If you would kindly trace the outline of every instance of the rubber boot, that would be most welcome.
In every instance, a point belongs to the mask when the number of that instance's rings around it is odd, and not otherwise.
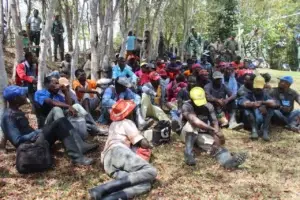
[[[245,153],[236,153],[232,155],[228,150],[224,148],[220,148],[216,153],[215,155],[214,155],[216,159],[220,164],[222,166],[225,168],[229,169],[232,168],[237,168],[237,167],[245,162],[247,158],[247,154]]]
[[[90,199],[96,200],[101,199],[103,199],[104,196],[109,195],[113,193],[115,193],[123,189],[128,187],[133,186],[130,182],[128,178],[129,177],[123,177],[125,178],[117,179],[113,180],[96,187],[89,190]]]
[[[195,165],[196,163],[193,152],[194,143],[195,143],[197,136],[196,134],[192,133],[186,133],[185,140],[185,149],[184,153],[185,163],[188,165]]]
[[[145,130],[151,126],[154,122],[154,120],[152,119],[147,120],[149,121],[144,121],[146,120],[142,117],[141,113],[141,109],[138,107],[136,107],[136,120],[137,126],[140,131]]]
[[[178,117],[178,113],[177,110],[171,110],[170,113],[172,119],[171,123],[171,127],[172,131],[178,133],[176,134],[180,134],[180,132],[182,128],[181,120],[179,116]]]
[[[263,137],[262,137],[264,141],[270,141],[269,132],[270,124],[272,116],[272,113],[271,115],[269,110],[267,116],[264,117],[264,119],[262,127]]]
[[[85,154],[91,151],[96,150],[99,146],[100,145],[95,143],[93,144],[88,143],[84,141],[83,141],[80,135],[76,133],[74,133],[72,134],[76,143],[78,148],[79,148],[80,153]]]
[[[104,197],[104,198],[101,199],[103,200],[121,200],[119,199],[124,200],[128,200],[126,193],[123,191],[120,191],[116,192]]]
[[[232,130],[238,130],[243,128],[244,124],[242,123],[237,123],[236,118],[236,110],[232,111],[232,112],[230,116],[229,126],[228,128]]]
[[[107,136],[108,134],[108,132],[100,129],[97,125],[95,121],[89,112],[88,114],[84,116],[85,118],[88,132],[92,135],[102,135]]]
[[[65,147],[67,154],[72,160],[72,163],[80,165],[90,165],[93,163],[93,159],[85,157],[80,151],[78,147],[72,134],[63,139],[63,143]]]
[[[250,139],[255,140],[259,139],[258,138],[258,130],[254,115],[252,114],[248,116],[249,121],[251,126],[251,132]]]

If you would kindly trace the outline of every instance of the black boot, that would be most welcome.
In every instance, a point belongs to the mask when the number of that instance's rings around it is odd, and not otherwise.
[[[195,165],[196,163],[193,152],[194,143],[195,143],[197,136],[196,134],[192,133],[186,133],[185,140],[185,150],[184,154],[185,162],[187,165]]]
[[[93,159],[85,157],[80,151],[76,143],[72,134],[63,139],[63,141],[66,151],[68,155],[72,160],[72,161],[74,164],[83,165],[90,165],[93,163]]]
[[[250,139],[255,140],[259,139],[258,138],[258,130],[255,118],[256,117],[252,114],[251,113],[248,117],[251,127],[251,132]]]
[[[123,191],[119,191],[117,192],[116,192],[104,197],[104,198],[101,199],[104,200],[121,200],[119,199],[123,200],[127,200],[128,199],[126,193]]]
[[[266,116],[264,116],[263,126],[262,124],[263,140],[266,141],[270,141],[269,132],[270,125],[271,121],[271,119],[273,115],[269,110]]]
[[[88,143],[84,141],[83,141],[80,135],[74,132],[73,135],[75,141],[80,152],[80,153],[85,154],[91,151],[96,150],[99,146],[100,145],[95,143],[93,144]]]
[[[125,188],[132,186],[132,185],[127,177],[124,177],[124,178],[113,180],[111,181],[96,187],[89,190],[90,199],[96,200],[103,199],[104,196],[112,193],[117,192]]]
[[[141,110],[137,105],[136,110],[136,120],[137,126],[140,131],[145,130],[151,126],[154,122],[154,120],[152,119],[147,120],[149,121],[144,121],[146,120],[142,117]]]
[[[229,169],[236,168],[240,165],[244,163],[247,158],[247,154],[245,153],[236,153],[232,155],[228,150],[224,148],[220,148],[214,155],[216,159],[220,164],[221,165],[225,168]]]

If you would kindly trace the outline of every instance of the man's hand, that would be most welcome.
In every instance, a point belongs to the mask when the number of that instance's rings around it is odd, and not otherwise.
[[[222,99],[217,99],[216,101],[219,106],[223,107],[224,105],[224,100]]]
[[[37,84],[37,80],[35,79],[33,79],[32,82],[32,84],[36,85]]]
[[[60,87],[61,91],[65,94],[69,91],[67,87],[64,85],[60,85]]]
[[[224,105],[227,105],[229,103],[229,99],[224,99],[223,102]]]
[[[77,116],[77,112],[71,105],[68,110],[70,115],[74,117],[76,117]]]
[[[283,112],[288,113],[292,110],[291,109],[290,107],[283,106],[279,109]]]
[[[257,101],[253,102],[253,107],[256,108],[260,107],[262,104],[262,102],[260,101]]]
[[[266,106],[261,106],[258,108],[262,115],[266,115],[267,114],[267,110]]]

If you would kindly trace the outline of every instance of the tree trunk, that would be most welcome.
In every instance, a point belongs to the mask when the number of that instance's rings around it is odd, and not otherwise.
[[[128,31],[133,29],[135,23],[140,13],[141,8],[143,3],[143,0],[140,0],[138,5],[134,10],[132,13],[133,13],[133,16],[131,18],[130,23],[127,29],[128,30],[123,31],[122,34],[122,44],[120,53],[120,57],[124,56],[125,54],[126,47],[126,43]]]
[[[24,0],[25,4],[26,2],[27,7],[26,22],[27,24],[28,19],[29,19],[32,7],[32,3],[31,0]]]
[[[24,59],[23,52],[23,47],[22,38],[19,33],[22,31],[22,27],[20,21],[20,20],[17,14],[17,8],[16,1],[14,0],[12,0],[11,6],[12,18],[14,26],[15,42],[15,64],[13,70],[12,76],[12,80],[15,80],[16,70],[16,65]]]
[[[0,42],[0,75],[1,73],[0,80],[0,117],[1,119],[6,105],[2,95],[3,94],[3,90],[7,85],[8,80],[7,75],[5,68],[4,61],[3,53],[3,49],[2,42]],[[0,151],[4,149],[5,151],[6,142],[6,138],[5,140],[4,134],[0,125]]]
[[[68,2],[68,0],[65,0],[64,3],[65,9],[65,13],[64,11],[65,15],[66,27],[68,42],[68,49],[69,51],[73,51],[73,34],[72,23],[73,13]]]
[[[71,67],[71,83],[72,83],[74,79],[75,71],[76,70],[78,66],[79,48],[79,36],[80,28],[82,23],[86,0],[83,1],[82,9],[80,14],[80,18],[78,23],[76,23],[75,36],[75,47],[72,58]],[[78,14],[79,9],[77,6],[77,12]],[[76,13],[76,10],[75,11]],[[75,18],[76,20],[76,17]]]
[[[91,27],[90,34],[91,55],[91,79],[93,80],[97,80],[98,76],[97,71],[98,71],[97,52],[97,45],[98,41],[97,36],[98,38],[97,25],[97,12],[98,8],[99,0],[91,0],[90,3],[90,13],[91,17],[90,26]]]
[[[0,6],[1,4],[0,9],[0,41],[3,45],[4,43],[4,11],[3,4],[3,0],[0,0]]]
[[[57,0],[52,0],[49,5],[45,27],[43,31],[42,30],[41,42],[40,47],[41,49],[39,57],[39,61],[38,80],[38,84],[37,86],[39,90],[43,88],[44,73],[45,67],[46,69],[46,64],[47,48],[49,47],[51,40],[50,34],[51,30],[52,23],[52,19],[54,12],[55,6],[57,2]]]
[[[84,24],[81,25],[83,40],[83,52],[86,53],[87,46],[86,41],[85,28]]]

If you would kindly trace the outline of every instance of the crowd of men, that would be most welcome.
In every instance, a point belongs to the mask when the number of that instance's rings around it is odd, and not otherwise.
[[[52,73],[43,80],[45,88],[41,90],[36,90],[37,76],[38,69],[34,55],[30,52],[26,52],[25,61],[19,64],[16,69],[16,84],[4,88],[3,95],[9,106],[5,111],[2,119],[1,126],[6,138],[17,148],[22,143],[34,141],[40,133],[44,135],[50,146],[59,140],[63,143],[67,154],[74,164],[91,165],[94,159],[84,156],[87,152],[97,149],[99,144],[86,142],[87,135],[99,135],[107,138],[101,157],[105,172],[116,179],[88,190],[92,199],[127,199],[149,191],[157,175],[157,171],[149,162],[151,154],[152,144],[143,134],[153,127],[154,121],[161,121],[170,122],[172,131],[178,134],[185,145],[183,157],[187,165],[195,165],[196,161],[193,152],[193,147],[198,147],[206,152],[225,168],[236,168],[246,161],[247,154],[243,152],[230,153],[225,146],[225,137],[222,132],[223,128],[238,130],[242,128],[250,130],[249,139],[256,140],[261,137],[264,141],[270,141],[270,124],[274,121],[282,124],[287,128],[296,132],[300,132],[300,110],[294,110],[294,101],[300,103],[299,94],[289,87],[293,84],[293,78],[289,76],[280,77],[278,87],[272,88],[269,83],[271,78],[269,74],[258,74],[237,55],[232,62],[217,62],[211,65],[205,57],[199,60],[195,52],[185,62],[174,56],[165,59],[159,58],[147,63],[131,52],[127,58],[119,56],[112,70],[111,82],[106,82],[106,87],[102,87],[104,82],[88,79],[86,69],[78,69],[74,72],[76,78],[71,84],[69,80],[71,56],[67,54],[58,72]],[[31,127],[25,113],[21,111],[20,107],[27,103],[26,97],[28,97],[37,116],[39,128],[35,129]],[[104,125],[109,126],[107,132],[98,125]],[[196,33],[194,40],[195,44],[198,39]],[[102,92],[96,88],[103,88]],[[98,109],[100,115],[95,114]]]

